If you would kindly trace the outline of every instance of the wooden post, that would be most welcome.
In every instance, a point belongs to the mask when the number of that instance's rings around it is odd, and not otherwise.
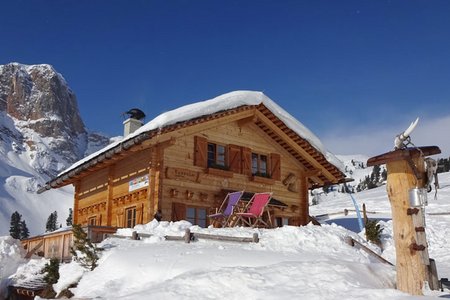
[[[79,199],[80,185],[80,181],[76,181],[74,184],[74,208],[72,214],[73,220],[73,224],[79,224],[79,217],[78,219],[79,211]]]
[[[254,243],[258,243],[259,241],[259,237],[258,233],[253,233],[252,239]]]
[[[112,224],[112,209],[113,195],[114,175],[114,170],[115,166],[113,165],[108,168],[108,180],[107,193],[106,214],[106,226],[111,226]],[[102,224],[100,223],[100,225],[104,225]]]
[[[422,290],[425,281],[429,282],[430,276],[428,269],[429,260],[426,240],[423,221],[423,207],[417,207],[412,208],[410,204],[410,190],[416,188],[423,188],[425,183],[424,156],[441,153],[437,146],[431,147],[409,148],[396,150],[379,156],[374,157],[368,160],[367,165],[372,166],[386,163],[388,173],[387,180],[387,191],[391,205],[393,225],[393,230],[396,253],[397,289],[415,295],[423,295]]]
[[[185,243],[190,243],[191,239],[191,233],[189,228],[186,228],[185,230],[185,234],[184,239]]]

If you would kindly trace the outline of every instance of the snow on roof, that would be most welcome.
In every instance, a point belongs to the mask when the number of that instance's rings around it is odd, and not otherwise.
[[[162,128],[177,123],[193,119],[198,117],[236,108],[245,105],[256,105],[263,104],[288,127],[310,143],[311,145],[324,155],[327,160],[343,172],[344,168],[343,163],[332,153],[328,152],[318,137],[313,134],[310,130],[272,100],[262,92],[254,91],[235,91],[218,96],[212,99],[186,105],[170,111],[161,114],[141,127],[133,133],[125,137],[121,140],[111,144],[75,163],[70,167],[59,174],[58,177],[65,174],[79,166],[112,148],[133,138],[143,133],[153,130]]]

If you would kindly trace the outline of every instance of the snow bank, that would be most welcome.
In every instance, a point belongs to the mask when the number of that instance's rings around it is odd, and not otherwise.
[[[76,297],[99,297],[105,299],[143,299],[149,296],[166,299],[215,299],[220,298],[235,299],[239,298],[258,299],[264,298],[275,299],[297,297],[308,299],[339,299],[348,294],[358,297],[364,297],[372,294],[382,298],[403,295],[393,289],[395,273],[390,266],[373,263],[364,253],[346,245],[342,239],[347,235],[356,235],[336,225],[326,225],[322,227],[314,226],[296,227],[288,226],[276,229],[227,228],[221,229],[190,227],[193,232],[211,233],[229,235],[251,236],[256,231],[260,236],[260,243],[239,244],[204,240],[189,244],[159,240],[155,240],[151,243],[110,238],[101,244],[106,249],[95,270],[84,275],[77,288],[73,289]],[[183,235],[188,222],[153,222],[134,228],[140,232],[179,235]],[[128,233],[122,229],[121,234]]]
[[[59,271],[60,275],[60,278],[57,283],[53,285],[53,287],[54,291],[58,294],[62,291],[66,289],[71,285],[78,282],[86,271],[87,270],[74,261],[72,261],[72,262],[68,264],[64,264],[60,265]]]
[[[23,249],[19,241],[9,236],[2,236],[0,239],[0,299],[2,299],[2,296],[6,295],[8,285],[10,281],[9,276],[13,275],[17,270],[20,265],[25,262],[24,256],[25,254]]]

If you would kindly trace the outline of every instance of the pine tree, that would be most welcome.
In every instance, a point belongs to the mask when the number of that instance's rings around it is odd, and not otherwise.
[[[46,232],[50,232],[53,231],[52,228],[53,220],[54,218],[53,213],[51,213],[48,218],[46,224]]]
[[[57,211],[54,211],[53,213],[54,217],[52,225],[54,229],[53,230],[53,231],[57,229],[58,229],[58,220]]]
[[[29,231],[26,224],[25,220],[22,220],[20,223],[20,240],[25,239],[29,237]]]
[[[80,224],[74,224],[72,229],[73,233],[73,245],[71,249],[71,252],[75,261],[79,262],[80,265],[89,269],[92,270],[97,266],[98,257],[97,252],[97,248],[92,243],[83,229]]]
[[[10,236],[16,239],[20,239],[21,227],[20,229],[21,219],[21,215],[16,211],[11,215],[10,228]]]
[[[59,259],[57,258],[51,258],[49,262],[50,263],[45,264],[44,268],[41,272],[43,275],[45,272],[44,281],[49,285],[57,283],[58,280],[60,276],[59,273]]]
[[[69,208],[69,215],[67,219],[66,220],[66,225],[68,226],[72,226],[73,218],[73,212],[72,208]]]
[[[46,232],[51,232],[56,230],[57,228],[57,213],[55,210],[54,212],[50,214],[47,220],[46,227]]]
[[[383,168],[383,170],[381,174],[382,181],[386,181],[387,179],[387,172],[386,168]]]

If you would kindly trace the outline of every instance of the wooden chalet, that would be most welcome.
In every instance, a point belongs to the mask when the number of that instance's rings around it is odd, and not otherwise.
[[[272,222],[277,225],[304,225],[310,222],[308,196],[308,189],[344,182],[346,177],[337,166],[328,160],[332,155],[319,150],[315,144],[319,140],[306,129],[301,124],[261,92],[233,92],[208,101],[198,103],[166,113],[129,134],[120,142],[110,145],[77,163],[47,183],[39,192],[54,188],[58,188],[71,184],[75,186],[74,201],[74,223],[85,225],[128,227],[149,222],[157,215],[164,221],[186,220],[203,227],[209,225],[207,215],[214,212],[229,191],[245,190],[247,199],[255,192],[273,192],[273,198],[270,205]],[[306,132],[306,136],[302,136],[302,129]],[[170,120],[161,123],[162,118]],[[176,116],[171,121],[170,116]]]

